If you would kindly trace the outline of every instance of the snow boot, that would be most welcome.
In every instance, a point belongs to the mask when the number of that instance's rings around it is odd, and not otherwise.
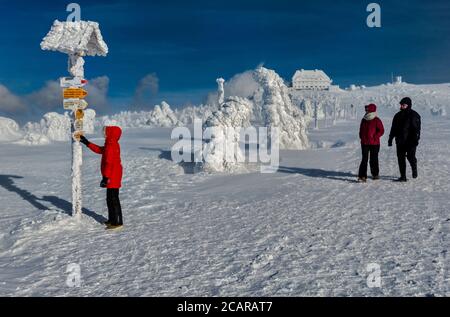
[[[107,224],[106,226],[106,230],[118,230],[123,228],[123,225],[117,225]]]
[[[407,178],[405,177],[401,177],[396,180],[394,181],[397,182],[407,182]]]
[[[378,176],[373,176],[372,180],[373,179],[374,180],[378,180],[381,178]]]
[[[367,178],[363,177],[359,177],[358,180],[359,183],[366,183],[367,182]]]
[[[412,173],[412,175],[413,179],[417,179],[418,178],[418,174],[417,170],[413,170]]]

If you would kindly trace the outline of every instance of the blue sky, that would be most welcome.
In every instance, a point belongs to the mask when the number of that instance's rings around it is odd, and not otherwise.
[[[87,58],[85,75],[89,78],[104,76],[109,78],[109,99],[117,108],[131,102],[139,80],[148,74],[155,72],[159,79],[159,91],[153,102],[164,100],[176,105],[201,102],[207,91],[215,89],[215,79],[219,76],[227,78],[263,63],[266,67],[274,69],[283,77],[289,80],[297,68],[324,69],[340,86],[345,87],[352,83],[372,85],[388,82],[392,72],[403,75],[406,81],[414,83],[429,83],[450,82],[449,58],[450,1],[378,1],[382,10],[382,26],[379,30],[366,27],[366,6],[372,1],[327,1],[239,0],[179,1],[79,0],[82,10],[82,19],[98,21],[111,53],[106,57]],[[48,31],[54,19],[66,20],[65,8],[70,1],[0,1],[1,18],[0,23],[0,84],[5,86],[14,94],[19,96],[29,94],[43,87],[46,81],[56,79],[65,74],[67,57],[62,54],[41,51],[38,44]]]

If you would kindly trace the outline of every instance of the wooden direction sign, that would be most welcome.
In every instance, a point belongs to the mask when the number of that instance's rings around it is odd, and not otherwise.
[[[88,82],[87,80],[77,77],[63,77],[61,78],[60,79],[60,86],[63,88],[69,88],[71,87],[80,88],[86,85]]]
[[[82,119],[78,119],[74,121],[74,127],[75,131],[82,131],[83,129],[83,121]]]
[[[65,110],[74,110],[78,109],[85,110],[88,106],[88,104],[85,100],[81,99],[65,99],[63,105]]]
[[[75,112],[75,119],[78,120],[83,120],[84,116],[84,111],[80,109],[77,109]]]
[[[64,99],[81,99],[85,98],[88,94],[84,89],[80,88],[67,88],[69,89],[64,89],[63,94]]]

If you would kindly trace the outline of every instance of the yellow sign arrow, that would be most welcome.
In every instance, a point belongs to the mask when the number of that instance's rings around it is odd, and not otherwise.
[[[75,118],[78,120],[83,120],[84,116],[84,111],[80,109],[79,109],[75,111]]]
[[[69,89],[64,89],[63,94],[64,99],[81,99],[85,98],[88,94],[84,89],[80,88],[67,88]]]

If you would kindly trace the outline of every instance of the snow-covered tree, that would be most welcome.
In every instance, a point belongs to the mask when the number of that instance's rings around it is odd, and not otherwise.
[[[204,169],[207,171],[214,171],[219,172],[228,171],[232,171],[239,168],[241,163],[245,161],[245,156],[240,147],[240,137],[241,129],[250,126],[250,119],[252,111],[252,103],[248,99],[237,97],[229,97],[222,105],[219,110],[213,113],[206,121],[203,126],[204,134],[208,139],[203,145]]]
[[[70,118],[67,112],[63,115],[53,112],[51,112],[44,115],[40,122],[29,122],[23,126],[23,137],[21,141],[16,142],[23,145],[43,145],[48,144],[52,141],[68,141],[71,137],[71,123]]]
[[[91,109],[86,109],[84,112],[84,125],[83,130],[85,134],[93,134],[95,131],[95,120],[96,114],[95,110]]]
[[[2,117],[0,117],[0,141],[2,142],[6,142],[15,141],[21,138],[22,137],[22,133],[18,124],[13,120],[8,118]]]
[[[263,125],[264,123],[263,109],[264,99],[263,100],[264,90],[260,86],[255,92],[252,98],[253,106],[252,119],[252,123],[253,121],[255,125]]]
[[[55,141],[66,141],[70,139],[70,132],[71,126],[70,128],[71,123],[70,118],[67,113],[63,115],[53,112],[45,114],[41,122],[42,134],[46,135],[50,140]]]
[[[151,112],[149,120],[147,122],[148,125],[160,127],[173,127],[181,125],[181,124],[175,114],[167,103],[163,101],[161,104],[161,106],[157,105],[155,106],[153,111]]]
[[[283,80],[275,71],[261,67],[254,71],[254,78],[262,87],[264,91],[263,96],[263,113],[265,124],[268,128],[278,127],[280,135],[280,149],[305,149],[309,147],[309,143],[306,130],[307,126],[303,113],[298,108],[293,105],[288,92],[288,89]]]
[[[179,121],[183,123],[185,125],[193,124],[195,120],[200,120],[204,122],[211,116],[214,111],[217,111],[218,107],[216,106],[204,105],[201,105],[197,106],[188,106],[183,108],[183,109],[176,111],[176,115],[178,116]]]

